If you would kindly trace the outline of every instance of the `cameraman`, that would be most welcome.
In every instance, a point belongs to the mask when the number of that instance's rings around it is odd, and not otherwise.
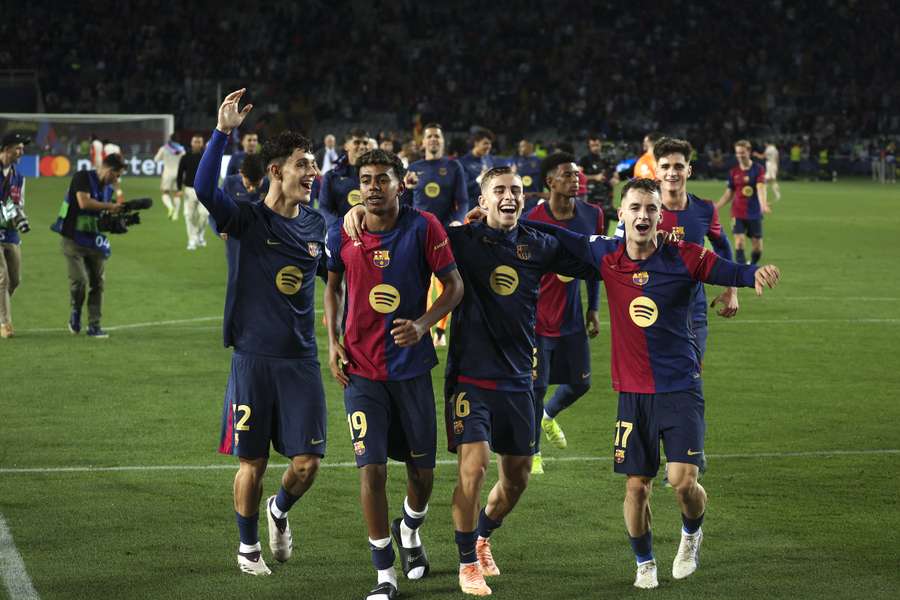
[[[56,224],[51,228],[62,235],[61,247],[67,262],[70,285],[71,313],[68,325],[71,332],[76,335],[81,329],[81,314],[85,296],[85,289],[89,284],[88,303],[88,337],[105,338],[109,335],[100,327],[105,262],[110,254],[110,242],[100,231],[98,222],[101,212],[118,213],[123,206],[115,201],[115,185],[126,169],[126,164],[120,154],[111,154],[104,157],[98,170],[78,171],[72,178],[67,195],[60,210]]]
[[[19,282],[21,256],[20,245],[20,233],[28,232],[30,228],[24,212],[24,177],[16,171],[15,165],[23,154],[25,144],[30,143],[30,139],[19,133],[7,133],[0,142],[0,338],[9,338],[14,336],[10,311],[10,299]]]

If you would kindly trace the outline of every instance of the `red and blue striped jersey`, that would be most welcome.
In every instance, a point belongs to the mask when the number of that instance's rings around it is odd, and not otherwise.
[[[480,222],[449,229],[449,238],[465,288],[464,298],[452,314],[447,370],[447,380],[473,384],[482,388],[512,391],[531,391],[536,359],[535,340],[535,318],[541,278],[548,272],[583,278],[597,275],[591,264],[576,258],[562,247],[554,237],[521,224],[508,232],[493,229]]]
[[[439,159],[416,161],[410,165],[408,171],[415,172],[418,178],[418,183],[412,194],[413,208],[434,214],[446,229],[452,221],[464,222],[465,216],[469,209],[469,201],[466,181],[462,166],[455,160],[443,157]]]
[[[416,320],[426,312],[426,300],[432,273],[440,277],[452,271],[456,266],[444,228],[433,214],[402,206],[394,229],[384,232],[363,232],[359,246],[343,231],[341,222],[335,223],[329,231],[326,242],[327,265],[328,271],[344,273],[347,292],[343,343],[349,358],[347,372],[378,381],[411,379],[427,372],[438,363],[430,335],[426,335],[414,346],[403,348],[396,345],[390,332],[396,318]]]
[[[729,172],[729,179],[726,187],[734,193],[732,202],[731,213],[732,218],[754,220],[763,218],[756,185],[765,183],[765,168],[754,161],[748,170],[743,170],[739,165],[732,168]]]
[[[579,279],[554,273],[548,273],[542,277],[536,317],[536,333],[541,336],[557,337],[586,331]],[[596,207],[581,201],[575,200],[575,216],[564,221],[556,219],[551,213],[548,202],[541,203],[531,210],[526,218],[533,221],[544,222],[586,235],[604,234],[604,213]],[[599,304],[599,281],[593,277],[587,281],[589,309],[596,310]]]

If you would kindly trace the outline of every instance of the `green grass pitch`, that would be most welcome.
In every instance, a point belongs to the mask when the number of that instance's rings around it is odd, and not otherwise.
[[[658,598],[895,598],[900,592],[900,371],[896,366],[900,335],[900,188],[850,180],[838,183],[783,182],[783,197],[766,220],[764,260],[782,267],[782,285],[759,299],[744,289],[739,316],[729,322],[712,315],[705,378],[709,471],[702,480],[710,497],[700,571],[685,581],[672,581],[670,566],[678,543],[679,515],[672,492],[656,485],[653,500],[655,549],[660,566],[660,589],[647,593],[631,588],[634,566],[621,515],[624,481],[611,470],[611,449],[616,397],[609,385],[609,328],[593,344],[594,388],[559,420],[570,441],[566,451],[545,447],[546,474],[533,479],[520,504],[494,536],[494,551],[504,575],[490,582],[496,598],[570,599],[651,596]],[[17,339],[0,340],[0,510],[37,592],[43,598],[361,598],[374,581],[358,498],[358,486],[340,390],[323,369],[330,415],[328,454],[313,490],[292,510],[295,556],[266,579],[241,576],[235,564],[237,538],[230,498],[234,459],[215,453],[230,353],[220,342],[226,261],[221,243],[213,238],[206,249],[187,252],[183,220],[168,222],[158,198],[157,179],[124,180],[127,196],[153,195],[156,204],[127,236],[116,237],[108,264],[103,324],[111,339],[95,340],[67,333],[68,300],[66,271],[57,236],[48,230],[69,180],[30,180],[26,190],[33,231],[23,237],[23,281],[12,302]],[[434,496],[424,532],[434,574],[422,582],[400,581],[403,598],[460,598],[449,506],[455,471],[441,438]],[[392,512],[397,512],[403,494],[402,469],[392,468],[389,485]],[[691,191],[717,200],[722,182],[691,182]],[[276,491],[284,460],[274,455],[264,494]],[[0,548],[0,574],[10,574],[8,545]],[[320,326],[320,359],[324,367],[328,347]],[[119,470],[64,470],[84,467],[127,467]],[[433,371],[439,391],[442,366]]]

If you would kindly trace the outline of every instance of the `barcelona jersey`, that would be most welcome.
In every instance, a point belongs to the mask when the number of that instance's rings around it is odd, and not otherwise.
[[[765,184],[765,168],[761,165],[754,162],[749,169],[745,170],[738,165],[729,170],[729,178],[727,186],[734,194],[732,202],[731,215],[734,219],[756,220],[764,218],[762,212],[757,189],[757,184]]]
[[[409,166],[408,171],[415,172],[418,178],[418,183],[412,194],[413,208],[434,214],[446,229],[452,221],[464,222],[469,206],[469,200],[465,176],[461,165],[456,161],[445,157],[438,159],[416,161]]]

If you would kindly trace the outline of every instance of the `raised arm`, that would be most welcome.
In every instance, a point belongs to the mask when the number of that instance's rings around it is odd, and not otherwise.
[[[564,229],[548,223],[526,220],[522,224],[552,235],[560,242],[560,247],[572,257],[593,267],[594,271],[599,272],[602,257],[617,250],[620,242],[614,239],[598,235],[588,236]],[[596,272],[586,277],[575,275],[580,278],[588,279],[592,276],[596,278]],[[566,275],[572,275],[569,273],[560,273]]]
[[[731,287],[754,287],[758,296],[762,294],[765,287],[774,288],[780,279],[780,271],[775,265],[768,265],[758,267],[754,265],[744,265],[732,262],[721,258],[698,245],[684,242],[679,242],[678,249],[682,259],[692,277],[696,280],[716,285]]]

